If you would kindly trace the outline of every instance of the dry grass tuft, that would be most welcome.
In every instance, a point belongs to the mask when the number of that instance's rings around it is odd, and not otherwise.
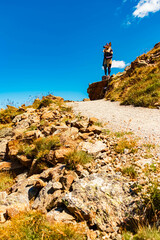
[[[13,184],[14,182],[14,178],[13,173],[5,172],[0,172],[0,191],[4,191],[9,189]]]
[[[61,223],[51,224],[46,220],[45,216],[40,213],[35,211],[36,212],[30,211],[32,212],[22,213],[11,220],[12,221],[5,226],[1,225],[0,226],[0,239],[5,240],[59,240],[83,240],[87,239],[84,233],[84,229],[81,229],[78,225],[68,224]]]
[[[117,153],[121,153],[121,154],[125,152],[125,149],[127,149],[130,151],[128,152],[135,153],[137,150],[137,143],[135,139],[128,139],[124,137],[120,139],[115,146],[115,150]]]
[[[77,165],[79,164],[84,165],[88,163],[93,161],[93,157],[89,154],[85,152],[80,150],[81,151],[78,151],[74,150],[74,151],[69,153],[65,158],[65,163],[66,163],[68,168],[70,169],[74,169],[76,166]]]

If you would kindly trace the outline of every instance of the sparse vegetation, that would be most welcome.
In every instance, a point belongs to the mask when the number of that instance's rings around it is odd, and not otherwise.
[[[131,166],[125,167],[121,169],[122,174],[125,175],[129,176],[130,178],[135,179],[137,176],[137,171],[136,171],[134,166],[132,164]]]
[[[58,148],[59,146],[60,148],[60,142],[58,136],[48,136],[50,137],[42,138],[38,138],[38,139],[34,141],[32,145],[29,145],[25,143],[20,144],[19,149],[19,153],[17,154],[23,154],[27,156],[28,158],[35,159],[33,158],[39,159],[43,157],[47,154],[48,154],[50,150],[53,150]]]
[[[122,132],[116,132],[114,133],[117,138],[124,137],[122,136],[128,135],[132,135],[134,133],[130,132],[126,132],[120,131]]]
[[[98,121],[96,122],[94,122],[95,127],[96,126],[103,127],[103,123]]]
[[[31,125],[26,131],[28,132],[29,131],[37,130],[37,126],[35,125]]]
[[[51,103],[53,103],[53,100],[49,98],[46,98],[42,99],[39,103],[38,109],[43,108],[41,107],[46,107],[50,106]]]
[[[79,164],[84,165],[88,163],[93,161],[93,157],[87,153],[83,151],[79,150],[81,151],[76,151],[76,150],[72,152],[71,152],[67,155],[65,159],[65,163],[66,163],[68,168],[70,169],[74,169],[78,163]]]
[[[84,233],[84,229],[82,229],[77,225],[60,223],[52,224],[47,221],[45,217],[45,216],[38,212],[28,212],[26,213],[22,213],[19,215],[13,218],[10,223],[5,226],[1,225],[0,226],[0,239],[5,240],[41,240],[39,239],[47,240],[51,239],[52,240],[83,240],[87,239]]]
[[[18,115],[23,113],[23,111],[14,107],[8,106],[7,109],[3,110],[0,111],[0,124],[7,124],[11,123],[14,117]]]
[[[0,191],[4,191],[11,187],[12,186],[14,182],[14,178],[13,173],[7,172],[0,172]]]
[[[115,144],[115,151],[118,153],[124,153],[125,149],[127,149],[131,152],[133,153],[137,151],[137,143],[135,139],[133,139],[121,138],[118,142],[116,146]]]
[[[145,202],[147,208],[151,210],[151,215],[155,216],[158,212],[159,210],[160,212],[160,186],[158,182],[158,181],[154,182],[150,182],[152,183],[148,186],[147,190],[147,194],[144,195],[143,198]]]
[[[0,124],[0,130],[4,128],[8,128],[12,127],[12,123],[7,123],[9,124]]]
[[[124,232],[123,235],[123,239],[126,240],[160,240],[160,231],[159,231],[154,227],[150,228],[152,227],[139,227],[139,228],[136,234],[134,235],[130,232]]]

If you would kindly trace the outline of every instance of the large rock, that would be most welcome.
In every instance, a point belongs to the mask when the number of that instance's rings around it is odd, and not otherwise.
[[[93,82],[95,83],[90,84],[87,90],[87,92],[89,95],[90,100],[95,100],[104,98],[105,91],[104,88],[107,87],[108,83],[108,80],[104,80],[106,81]]]
[[[67,208],[77,219],[82,220],[86,220],[90,226],[94,226],[94,227],[103,231],[111,231],[111,229],[116,232],[118,224],[122,223],[125,215],[131,213],[135,207],[134,202],[134,197],[131,197],[129,185],[128,185],[123,177],[116,175],[109,175],[105,172],[102,172],[98,174],[93,174],[88,177],[81,179],[76,182],[72,184],[73,191],[66,194],[63,200]]]

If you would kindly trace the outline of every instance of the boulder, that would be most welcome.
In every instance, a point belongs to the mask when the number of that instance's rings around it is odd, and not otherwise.
[[[90,100],[96,100],[104,98],[104,94],[105,94],[104,88],[108,86],[108,80],[102,80],[104,81],[95,82],[89,85],[88,90],[87,88],[87,92],[89,95]]]
[[[129,214],[133,212],[133,208],[134,204],[132,205],[134,201],[134,197],[131,197],[129,185],[127,184],[126,180],[121,177],[118,177],[118,175],[110,175],[104,172],[95,174],[97,173],[92,174],[86,178],[80,179],[72,184],[73,191],[65,194],[63,201],[70,213],[74,215],[78,220],[86,220],[90,226],[93,226],[98,229],[102,231],[107,231],[107,229],[113,229],[113,231],[116,231],[117,225],[124,221],[123,219],[127,213]]]
[[[55,126],[48,126],[44,128],[42,132],[45,136],[48,136],[53,134],[57,129]]]

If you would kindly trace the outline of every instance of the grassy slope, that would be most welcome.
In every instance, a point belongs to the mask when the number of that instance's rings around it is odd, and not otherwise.
[[[152,63],[147,66],[139,67],[135,67],[132,72],[126,72],[121,76],[115,76],[111,81],[106,95],[106,99],[110,99],[112,101],[120,101],[122,105],[123,104],[126,105],[130,105],[146,107],[154,107],[154,103],[160,102],[160,55],[157,59],[153,59]],[[141,55],[139,58],[141,60],[151,59],[151,54],[155,54],[159,52],[160,52],[160,47],[156,49],[154,48],[146,54]]]

